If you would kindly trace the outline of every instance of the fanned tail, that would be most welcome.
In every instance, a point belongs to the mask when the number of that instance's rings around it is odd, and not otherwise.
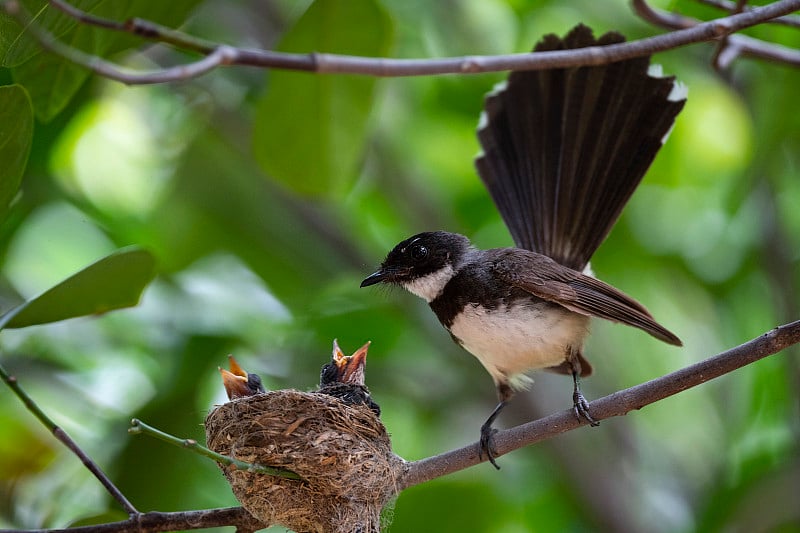
[[[518,247],[544,254],[573,269],[582,270],[609,232],[662,145],[685,101],[672,77],[657,77],[648,73],[649,57],[642,57],[601,66],[513,72],[507,82],[487,96],[478,132],[483,151],[476,160],[476,167]],[[550,34],[535,46],[535,52],[607,45],[625,41],[621,34],[610,32],[595,40],[589,27],[578,25],[563,39]]]

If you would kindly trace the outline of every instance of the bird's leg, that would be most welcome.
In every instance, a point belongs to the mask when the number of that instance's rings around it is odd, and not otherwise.
[[[582,393],[580,387],[580,381],[581,367],[580,360],[571,349],[570,354],[567,361],[570,366],[574,384],[573,395],[574,412],[576,417],[579,421],[586,420],[592,426],[599,426],[599,422],[594,419],[589,412],[589,407],[588,402]]]
[[[591,426],[599,426],[599,422],[597,421],[590,415],[589,410],[588,402],[580,390],[580,380],[579,373],[573,370],[572,374],[574,383],[574,390],[573,394],[574,410],[575,415],[578,420],[587,420]]]
[[[495,454],[493,450],[493,435],[497,430],[492,427],[493,422],[508,403],[513,394],[510,386],[506,383],[497,383],[497,389],[499,402],[488,418],[481,427],[478,455],[482,459],[485,454],[489,461],[497,470],[501,469],[495,460]]]

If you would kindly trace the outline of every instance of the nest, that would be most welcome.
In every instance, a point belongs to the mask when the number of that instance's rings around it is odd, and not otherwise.
[[[389,437],[382,423],[367,405],[348,405],[335,398],[317,393],[306,393],[293,390],[281,390],[234,400],[213,410],[205,421],[208,448],[250,463],[287,469],[299,474],[301,481],[220,466],[238,500],[247,511],[266,524],[279,524],[298,532],[328,533],[341,532],[373,533],[381,530],[381,511],[397,492],[395,482],[404,467],[404,461],[392,453]]]

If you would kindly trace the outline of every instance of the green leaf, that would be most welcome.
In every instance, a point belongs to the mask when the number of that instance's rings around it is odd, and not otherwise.
[[[29,92],[36,118],[45,124],[53,119],[58,113],[64,109],[92,72],[82,67],[79,67],[49,52],[39,54],[12,70],[15,82],[24,86]],[[71,34],[76,37],[84,36],[88,33],[79,31]]]
[[[17,66],[30,59],[41,52],[41,48],[37,41],[15,20],[0,10],[0,65],[7,67]],[[47,5],[46,0],[21,0],[22,6],[31,16],[35,23],[53,35],[60,38],[69,33],[78,23],[76,19],[67,16],[60,11]],[[105,0],[70,0],[72,5],[85,11],[91,11]]]
[[[116,309],[133,306],[137,304],[144,289],[155,276],[155,259],[149,252],[139,249],[122,249],[98,261],[70,277],[38,296],[11,310],[0,318],[0,328],[19,328],[59,321],[76,317],[103,313]]]
[[[363,76],[298,73],[285,71],[271,71],[269,75],[270,86],[259,103],[254,134],[255,152],[259,163],[270,176],[296,191],[313,194],[344,190],[357,176],[357,169],[363,150],[369,116],[375,93],[375,78]],[[285,37],[279,48],[283,51],[336,53],[358,55],[386,55],[392,41],[391,20],[374,0],[317,0],[307,11]]]
[[[5,218],[10,204],[17,193],[29,155],[33,136],[33,114],[30,99],[24,88],[18,85],[0,86],[0,166],[3,170],[0,174],[0,221]]]
[[[29,90],[37,119],[43,122],[48,122],[64,109],[92,73],[84,67],[75,65],[51,53],[42,50],[31,37],[23,33],[18,36],[6,52],[4,60],[6,64],[14,65],[13,74],[15,81],[23,85]],[[52,33],[69,46],[98,57],[107,57],[132,46],[140,44],[142,39],[123,32],[113,31],[82,24],[76,24],[73,19],[53,9],[40,9],[41,16],[36,17],[35,22]],[[132,17],[138,17],[169,26],[178,26],[200,0],[179,0],[172,2],[146,2],[142,0],[130,2],[106,2],[102,0],[85,0],[76,6],[96,15],[113,20],[122,21]],[[4,28],[0,18],[0,31]]]

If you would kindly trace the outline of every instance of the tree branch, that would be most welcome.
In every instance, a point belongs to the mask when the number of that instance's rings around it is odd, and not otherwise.
[[[745,56],[795,66],[800,66],[800,51],[774,43],[769,43],[744,35],[732,35],[730,31],[726,36],[726,44],[715,53],[714,60],[715,66],[720,69],[727,69],[735,58]],[[656,9],[647,4],[646,0],[632,0],[633,9],[640,17],[654,25],[679,32],[687,31],[702,27],[708,23],[689,17]],[[755,13],[759,8],[750,8],[739,14],[730,17],[737,17]],[[778,2],[768,5],[773,8]]]
[[[139,511],[132,504],[113,483],[97,464],[89,457],[69,435],[50,418],[43,411],[19,384],[17,378],[9,374],[1,364],[0,367],[0,377],[18,397],[29,411],[63,444],[74,454],[79,458],[84,465],[100,482],[106,490],[122,507],[130,516],[138,515]]]
[[[49,5],[61,11],[81,23],[109,30],[128,33],[147,39],[169,44],[181,49],[194,51],[206,55],[212,53],[219,45],[211,41],[201,39],[159,24],[138,18],[132,18],[122,22],[96,16],[73,6],[62,0],[49,0]]]
[[[741,6],[744,8],[740,10],[738,4],[729,0],[696,0],[697,2],[723,10],[729,13],[734,13],[740,11],[751,11],[753,8],[749,6]],[[785,25],[791,27],[800,28],[800,17],[793,15],[785,15],[787,16],[776,17],[775,19],[768,21],[768,23]]]
[[[141,513],[128,520],[95,525],[60,529],[38,529],[0,530],[0,533],[10,532],[19,533],[156,533],[162,531],[172,531],[191,530],[218,527],[233,526],[237,527],[237,531],[254,531],[268,527],[271,524],[264,524],[253,517],[241,507],[231,507],[214,509],[177,512],[153,512]]]
[[[800,342],[800,320],[776,328],[755,339],[705,360],[648,382],[620,391],[591,402],[589,407],[593,418],[600,420],[623,415],[728,373],[773,354]],[[493,436],[497,456],[548,439],[587,424],[584,420],[576,419],[572,408],[510,429],[499,431]],[[397,482],[400,490],[473,466],[487,460],[479,458],[479,445],[476,443],[432,457],[409,463],[405,475]]]
[[[404,59],[374,58],[322,53],[296,54],[214,45],[208,42],[150,22],[134,19],[123,24],[95,17],[57,0],[55,6],[84,23],[127,32],[205,54],[204,58],[194,63],[148,72],[131,72],[114,63],[90,55],[64,44],[38,25],[18,0],[0,0],[2,7],[35,37],[44,48],[101,76],[128,84],[149,84],[190,79],[221,66],[238,65],[316,72],[393,77],[444,74],[461,74],[515,70],[534,70],[605,64],[664,51],[695,43],[719,39],[732,33],[788,14],[800,8],[800,0],[780,0],[768,5],[703,23],[695,23],[673,32],[640,40],[613,45],[572,50],[490,56],[469,56],[435,59]],[[634,0],[634,6],[650,8],[641,0]],[[796,64],[791,53],[786,51],[787,63]],[[755,50],[748,49],[748,55],[755,55]],[[774,60],[776,54],[767,54]]]

